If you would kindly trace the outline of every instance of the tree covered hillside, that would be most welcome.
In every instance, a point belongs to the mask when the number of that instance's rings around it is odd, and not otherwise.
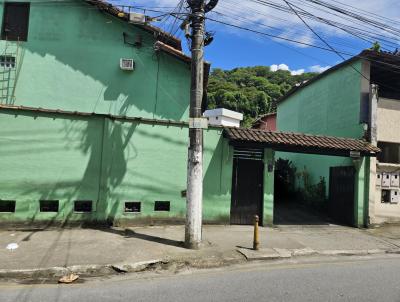
[[[270,68],[265,66],[237,68],[230,70],[214,69],[211,73],[208,86],[208,109],[220,108],[221,107],[237,111],[244,114],[244,121],[242,125],[245,127],[250,127],[253,121],[258,117],[264,114],[276,111],[276,100],[282,96],[296,84],[308,80],[317,74],[313,73],[306,73],[299,75],[291,75],[290,71],[279,70],[274,72],[270,71]]]

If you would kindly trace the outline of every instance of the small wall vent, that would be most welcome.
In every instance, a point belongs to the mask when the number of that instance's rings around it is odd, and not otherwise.
[[[57,200],[40,200],[40,212],[58,212],[59,208],[59,201]]]
[[[170,211],[170,202],[168,201],[155,201],[154,211]]]
[[[16,202],[15,200],[0,200],[0,212],[11,213],[15,212]]]
[[[137,213],[141,212],[141,202],[125,202],[125,212],[130,213]]]
[[[80,200],[78,200],[74,202],[74,212],[84,213],[91,212],[92,212],[92,201]]]

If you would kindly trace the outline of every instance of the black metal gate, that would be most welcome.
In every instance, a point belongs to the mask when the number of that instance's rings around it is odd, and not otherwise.
[[[331,167],[330,170],[329,195],[329,215],[336,221],[344,224],[353,226],[355,221],[354,222],[355,210],[354,202],[355,192],[355,168],[351,166],[343,166],[341,167]]]
[[[259,215],[260,219],[262,217],[263,199],[263,184],[264,178],[263,149],[255,149],[235,148],[233,163],[232,192],[231,199],[231,207],[230,220],[231,224],[241,224],[243,225],[252,224],[254,215]]]

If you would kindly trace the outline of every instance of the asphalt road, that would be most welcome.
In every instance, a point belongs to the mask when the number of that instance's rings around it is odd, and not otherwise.
[[[0,301],[4,302],[13,301],[17,302],[34,301],[42,302],[77,301],[91,302],[138,301],[164,302],[169,301],[201,302],[208,301],[319,301],[400,301],[400,256],[381,259],[357,260],[336,260],[332,262],[281,264],[271,264],[265,263],[233,268],[197,272],[168,276],[163,275],[159,276],[154,275],[140,278],[130,275],[108,279],[89,281],[81,284],[67,285],[22,285],[4,284],[0,285]]]

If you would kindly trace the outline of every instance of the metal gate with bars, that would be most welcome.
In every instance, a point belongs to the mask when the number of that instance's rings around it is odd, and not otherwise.
[[[352,166],[342,166],[340,167],[331,167],[330,170],[329,193],[329,215],[337,222],[353,226],[355,225],[355,207],[354,203],[355,199],[355,168]]]
[[[263,149],[241,148],[236,147],[234,150],[233,161],[232,189],[230,219],[231,224],[252,224],[254,215],[258,215],[262,218],[263,200],[263,195],[264,167],[263,158],[264,154]]]

